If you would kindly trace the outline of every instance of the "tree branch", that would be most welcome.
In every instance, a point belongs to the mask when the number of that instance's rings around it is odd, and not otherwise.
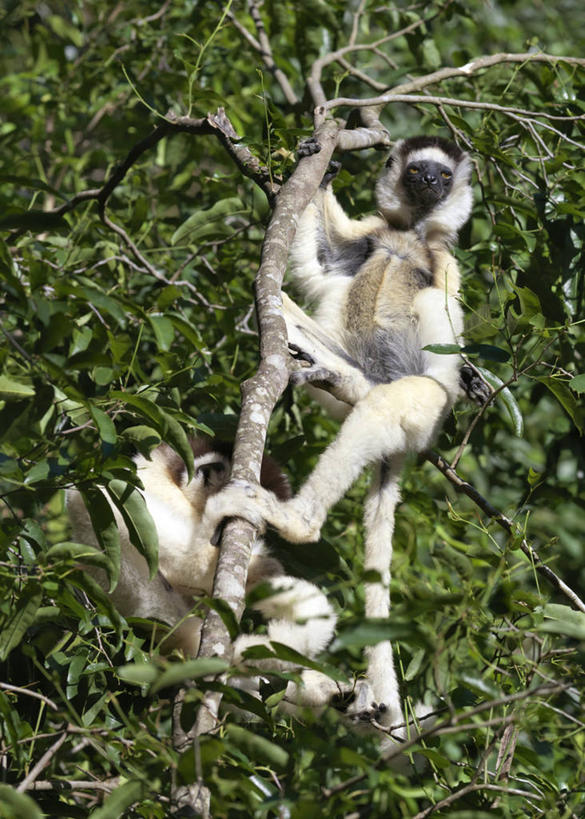
[[[495,507],[479,493],[477,489],[467,482],[463,480],[444,458],[430,450],[423,454],[426,459],[438,468],[457,489],[466,495],[493,520],[511,535],[515,536],[519,534],[517,525]],[[548,566],[543,562],[537,553],[523,537],[520,541],[520,548],[533,565],[536,571],[542,576],[555,588],[567,597],[575,608],[585,614],[585,604],[576,593]]]
[[[36,763],[22,782],[17,786],[16,790],[21,793],[25,792],[32,784],[39,775],[50,763],[52,759],[66,740],[68,736],[67,730],[64,730],[60,737],[56,741],[42,756],[38,762]]]
[[[288,384],[289,368],[288,340],[281,307],[281,286],[298,217],[313,197],[324,174],[336,144],[340,125],[329,120],[314,133],[322,150],[300,160],[298,166],[278,194],[274,211],[263,242],[261,262],[255,283],[255,300],[259,327],[261,360],[257,373],[241,385],[242,405],[233,453],[232,480],[258,481],[269,419],[276,402]],[[238,623],[244,610],[247,573],[255,531],[250,524],[242,520],[234,520],[225,526],[214,580],[213,597],[225,601],[231,608]],[[183,732],[180,725],[184,689],[176,697],[174,711],[174,746],[181,751],[198,736],[215,728],[221,693],[207,691],[200,706],[195,724],[189,732]],[[217,612],[210,609],[202,628],[199,657],[219,656],[229,661],[234,653],[229,633]],[[186,805],[205,813],[208,801],[206,789],[203,785],[174,789],[173,801],[177,809]]]
[[[468,721],[471,717],[530,698],[549,696],[561,693],[571,687],[569,683],[555,683],[542,685],[532,689],[528,688],[517,693],[486,701],[468,710],[451,715],[443,721],[438,721],[429,728],[417,733],[407,741],[397,743],[384,753],[376,767],[388,764],[393,759],[407,752],[429,737],[454,733],[454,727],[458,730],[471,730],[475,728],[481,729],[486,723],[475,724]],[[328,789],[323,788],[322,792],[325,798],[329,798],[334,795],[358,784],[369,776],[368,771],[356,775]],[[462,724],[462,720],[467,721]]]

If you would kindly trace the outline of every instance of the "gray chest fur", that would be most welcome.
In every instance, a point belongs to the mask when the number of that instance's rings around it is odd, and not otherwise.
[[[412,316],[412,302],[421,289],[432,286],[434,277],[433,256],[428,247],[414,231],[399,231],[387,229],[370,238],[371,252],[359,267],[349,290],[345,310],[346,343],[348,351],[355,358],[374,381],[387,382],[404,376],[423,373],[423,363],[416,325]]]

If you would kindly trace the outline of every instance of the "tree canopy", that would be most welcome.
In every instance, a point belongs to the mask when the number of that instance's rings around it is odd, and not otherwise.
[[[579,0],[546,5],[520,0],[380,4],[369,0],[121,2],[7,0],[3,5],[0,95],[0,488],[1,503],[0,611],[0,817],[163,817],[177,811],[178,791],[195,808],[194,792],[204,783],[212,816],[299,817],[577,817],[585,801],[583,670],[585,636],[584,497],[585,101],[585,12]],[[405,473],[395,541],[389,622],[363,619],[363,505],[367,474],[331,512],[318,546],[292,546],[271,536],[270,545],[289,569],[324,586],[339,612],[338,636],[318,666],[351,679],[364,671],[363,647],[392,638],[408,714],[419,700],[437,709],[436,723],[410,742],[398,766],[381,757],[377,731],[357,731],[332,708],[294,720],[277,711],[283,677],[262,688],[254,723],[244,723],[225,708],[218,729],[196,731],[188,745],[179,743],[171,719],[181,691],[181,726],[188,732],[209,699],[237,706],[242,697],[217,671],[208,644],[262,626],[227,593],[219,575],[201,657],[162,656],[145,623],[124,620],[98,585],[78,567],[81,559],[106,567],[114,583],[119,569],[119,542],[100,488],[133,520],[136,546],[153,559],[151,525],[141,506],[129,508],[127,487],[140,486],[132,456],[165,441],[189,462],[188,435],[200,430],[236,442],[235,471],[253,477],[265,442],[298,487],[339,427],[302,390],[290,391],[284,324],[265,307],[278,294],[297,215],[314,193],[334,150],[343,167],[334,189],[354,217],[374,210],[373,188],[393,141],[420,133],[446,135],[470,153],[474,166],[474,212],[455,249],[463,276],[466,341],[460,353],[483,373],[495,392],[481,409],[461,399],[429,456],[413,459]],[[70,541],[63,492],[73,485],[82,490],[96,517],[103,553]],[[235,526],[225,536],[223,573],[245,560],[252,527]],[[298,141],[316,135],[323,150],[298,163]],[[246,423],[253,402],[266,422],[252,433]]]

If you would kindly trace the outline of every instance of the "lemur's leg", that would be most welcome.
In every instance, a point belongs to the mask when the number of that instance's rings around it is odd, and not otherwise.
[[[388,618],[390,611],[390,575],[395,509],[400,497],[399,482],[403,461],[403,457],[397,456],[390,460],[379,463],[365,503],[365,526],[366,534],[364,570],[375,570],[380,576],[379,582],[365,584],[365,615],[369,618]],[[394,665],[391,641],[382,641],[367,649],[368,667],[366,678],[358,683],[357,696],[349,711],[364,719],[371,716],[386,727],[402,724],[403,720],[400,695]]]
[[[282,643],[310,658],[315,657],[328,645],[334,634],[336,618],[333,608],[325,595],[315,584],[303,579],[285,575],[270,577],[269,582],[273,593],[254,603],[253,608],[261,613],[268,624],[266,637],[254,635],[243,635],[235,642],[235,661],[238,663],[247,647],[260,644],[268,645],[272,641]],[[257,664],[273,670],[292,667],[290,662],[268,659]]]
[[[367,394],[374,384],[364,373],[360,367],[339,344],[325,334],[320,326],[287,296],[283,293],[283,309],[290,346],[293,353],[300,361],[305,361],[307,365],[292,373],[291,382],[297,386],[308,383],[323,387],[338,400],[352,406]]]
[[[356,405],[342,425],[336,438],[323,453],[314,470],[296,496],[287,501],[279,502],[273,494],[256,485],[228,484],[224,490],[208,500],[204,515],[206,525],[218,525],[223,518],[241,516],[260,527],[265,520],[291,542],[309,542],[318,540],[321,527],[329,510],[353,483],[366,465],[386,458],[392,459],[410,452],[421,452],[429,446],[450,404],[448,391],[433,379],[423,376],[409,376],[392,383],[374,386]]]

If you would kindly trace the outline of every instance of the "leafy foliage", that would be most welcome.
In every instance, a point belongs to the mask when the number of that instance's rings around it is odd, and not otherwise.
[[[240,816],[505,817],[580,816],[585,785],[582,695],[585,616],[543,580],[518,546],[525,536],[547,564],[584,597],[583,535],[585,292],[584,68],[568,63],[500,64],[467,78],[447,78],[429,94],[481,103],[482,107],[394,103],[381,115],[393,138],[420,132],[450,132],[471,149],[477,166],[475,212],[458,252],[464,276],[468,354],[501,392],[483,412],[460,402],[437,445],[446,458],[461,450],[458,472],[518,525],[515,535],[506,534],[429,464],[412,464],[406,475],[396,537],[390,623],[363,623],[362,480],[331,513],[319,549],[273,544],[287,566],[326,585],[340,612],[339,634],[322,664],[350,677],[363,670],[362,646],[392,637],[409,706],[422,699],[440,709],[434,729],[414,747],[427,766],[381,764],[378,737],[355,731],[332,709],[293,721],[276,710],[283,682],[277,679],[258,702],[208,675],[224,667],[159,655],[156,639],[139,622],[125,623],[101,588],[77,567],[80,560],[106,567],[113,584],[119,570],[119,542],[101,487],[132,522],[135,546],[156,565],[151,524],[139,499],[132,455],[165,440],[189,462],[188,433],[211,429],[226,439],[234,435],[240,382],[254,371],[258,347],[249,305],[269,208],[261,190],[238,169],[215,136],[170,131],[134,160],[106,203],[89,197],[58,211],[79,192],[100,188],[169,111],[198,118],[222,105],[243,142],[277,180],[291,172],[297,139],[311,132],[310,105],[292,104],[241,27],[259,37],[245,4],[127,2],[120,4],[24,0],[3,4],[0,112],[0,333],[0,489],[2,497],[0,583],[0,734],[5,782],[0,791],[0,817],[163,817],[168,815],[171,780],[192,784],[202,775],[212,794],[213,816]],[[357,30],[366,43],[404,29],[388,48],[365,49],[352,55],[352,65],[386,89],[446,65],[463,66],[479,54],[537,49],[560,55],[583,55],[583,4],[567,0],[560,9],[507,0],[489,9],[475,2],[366,4]],[[276,3],[269,1],[260,10],[275,58],[300,99],[313,61],[348,43],[354,5],[338,2]],[[301,393],[285,397],[270,421],[270,447],[299,485],[337,428]],[[260,718],[252,727],[227,716],[221,730],[179,755],[171,741],[172,686],[194,678],[182,718],[191,723],[205,690],[220,689],[229,705],[244,704]],[[336,188],[350,213],[372,209],[372,187],[381,163],[371,152],[345,156]],[[69,542],[63,490],[79,486],[92,509],[102,551]],[[369,97],[361,76],[337,61],[322,75],[327,97]],[[551,115],[507,115],[505,107]]]

